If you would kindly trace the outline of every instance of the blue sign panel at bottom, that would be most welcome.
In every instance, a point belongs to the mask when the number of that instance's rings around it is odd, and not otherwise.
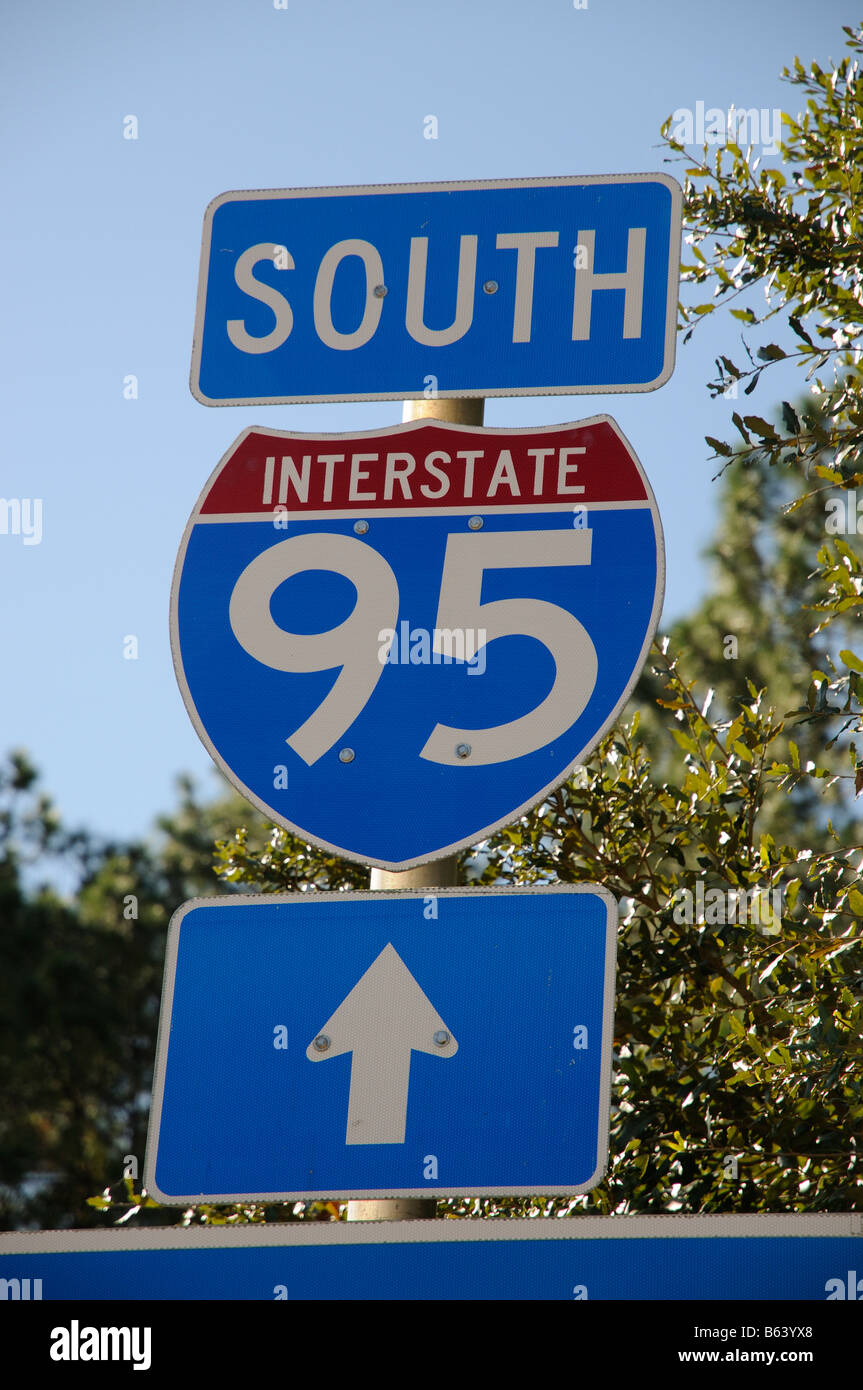
[[[604,1170],[609,1120],[616,904],[605,890],[591,886],[451,890],[434,893],[318,893],[194,900],[174,915],[170,934],[144,1183],[156,1200],[171,1204],[327,1197],[577,1193],[597,1184]]]
[[[863,1219],[858,1213],[817,1216],[591,1217],[521,1221],[468,1220],[380,1223],[308,1222],[235,1228],[164,1228],[139,1231],[71,1231],[0,1235],[0,1288],[7,1299],[34,1300],[451,1300],[863,1300]]]

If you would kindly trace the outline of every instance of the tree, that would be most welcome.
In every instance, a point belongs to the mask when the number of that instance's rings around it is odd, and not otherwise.
[[[31,887],[25,883],[33,865],[48,856],[72,874],[89,877],[114,855],[112,846],[98,846],[90,836],[65,832],[48,799],[37,791],[35,772],[23,755],[13,755],[0,773],[0,922],[0,1055],[3,1059],[4,1100],[0,1122],[0,1224],[69,1222],[75,1214],[86,1218],[86,1188],[106,1175],[135,1105],[142,1072],[141,1044],[148,1042],[158,959],[151,940],[124,920],[122,897],[115,896],[112,910],[97,921],[44,885]],[[152,975],[143,1012],[136,1008],[138,976],[149,967]],[[128,982],[128,991],[116,988],[119,978]]]
[[[124,1171],[133,1185],[142,1165],[160,998],[166,929],[172,912],[186,897],[219,889],[212,868],[213,839],[235,825],[243,804],[235,795],[203,808],[188,780],[181,784],[181,805],[153,843],[119,845],[64,828],[48,797],[39,790],[37,773],[23,754],[13,754],[0,770],[0,1056],[4,1078],[3,1106],[0,1112],[0,1227],[87,1225],[100,1220],[86,1201],[96,1191],[112,1185],[125,1195]],[[64,893],[35,879],[38,867],[49,864],[70,890]],[[149,1211],[147,1219],[174,1220],[173,1213]]]
[[[716,532],[707,552],[712,586],[706,599],[669,629],[671,649],[685,654],[687,668],[696,673],[715,720],[731,720],[749,696],[749,684],[768,692],[769,703],[784,716],[798,706],[812,670],[830,662],[824,638],[814,632],[812,611],[822,592],[812,566],[823,539],[824,516],[812,500],[793,514],[788,510],[805,490],[805,476],[797,465],[781,472],[756,462],[725,470],[720,480]],[[825,849],[827,816],[848,830],[849,807],[841,778],[844,754],[826,749],[821,727],[791,719],[777,736],[773,754],[777,761],[827,764],[834,779],[825,792],[826,779],[800,778],[784,797],[769,797],[761,809],[759,825],[777,836]],[[637,691],[655,780],[675,776],[675,758],[655,701],[662,696],[661,682],[646,672]]]
[[[744,394],[750,396],[778,361],[792,362],[805,369],[810,395],[803,409],[783,400],[776,423],[734,411],[731,419],[743,443],[738,448],[708,436],[715,458],[768,470],[801,471],[809,483],[789,502],[789,514],[816,504],[825,520],[816,571],[822,594],[814,606],[822,629],[834,623],[856,632],[863,589],[855,488],[862,483],[863,406],[859,342],[863,327],[863,101],[858,56],[863,50],[863,29],[843,26],[852,55],[826,73],[815,63],[807,71],[798,59],[782,76],[806,94],[806,108],[796,119],[785,114],[780,150],[792,176],[775,167],[758,169],[759,161],[733,143],[717,148],[712,169],[706,159],[688,167],[685,196],[694,264],[685,267],[684,277],[691,285],[714,284],[714,301],[682,309],[686,342],[703,318],[725,305],[748,328],[756,329],[781,314],[788,329],[785,343],[763,342],[756,349],[744,338],[745,362],[718,357],[714,395],[745,381]],[[803,716],[837,728],[860,728],[862,663],[847,646],[826,670],[815,669]],[[755,286],[764,288],[767,307],[757,314],[750,303]],[[670,120],[663,130],[671,151],[685,157],[683,146],[669,134]]]

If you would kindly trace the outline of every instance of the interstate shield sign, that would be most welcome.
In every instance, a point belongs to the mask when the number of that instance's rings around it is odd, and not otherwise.
[[[475,844],[541,801],[597,743],[629,698],[658,622],[665,578],[661,524],[650,485],[631,447],[612,418],[605,416],[541,429],[499,430],[421,419],[383,430],[315,436],[253,427],[241,433],[206,484],[185,530],[175,570],[171,610],[172,649],[180,688],[194,726],[214,760],[243,795],[276,823],[329,851],[388,869],[403,869]]]

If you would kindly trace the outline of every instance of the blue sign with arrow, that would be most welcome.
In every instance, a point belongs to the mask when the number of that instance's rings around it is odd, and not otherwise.
[[[356,1197],[584,1192],[598,1182],[604,1169],[609,1110],[617,904],[604,889],[557,885],[547,888],[451,889],[426,893],[304,894],[193,900],[174,915],[169,940],[144,1183],[151,1195],[168,1204]]]
[[[591,177],[234,192],[216,197],[205,214],[191,385],[197,400],[212,405],[459,396],[479,396],[649,390],[664,383],[674,366],[682,196],[680,186],[666,173]]]

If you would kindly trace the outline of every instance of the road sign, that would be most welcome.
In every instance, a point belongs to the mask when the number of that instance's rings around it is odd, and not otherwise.
[[[653,389],[668,379],[673,368],[678,290],[682,192],[666,173],[612,176],[230,192],[215,198],[205,215],[191,382],[197,400],[213,405],[457,396],[527,395]]]
[[[863,1225],[859,1214],[576,1217],[570,1219],[409,1221],[387,1223],[303,1222],[234,1227],[16,1233],[0,1236],[0,1296],[22,1300],[346,1300],[686,1300],[863,1300]],[[759,1335],[747,1338],[750,1348],[771,1350],[756,1308],[737,1324],[754,1324]],[[698,1345],[725,1350],[725,1343],[705,1339]],[[789,1346],[777,1339],[776,1354]]]
[[[171,1204],[246,1200],[581,1192],[600,1181],[607,1153],[617,904],[603,888],[557,886],[544,888],[452,889],[426,893],[317,893],[193,900],[175,913],[170,930],[144,1184],[157,1200]]]
[[[328,850],[386,868],[404,869],[478,842],[537,803],[579,763],[612,724],[631,693],[658,622],[665,576],[661,528],[653,493],[633,450],[609,416],[537,430],[493,430],[420,420],[382,431],[320,436],[247,428],[220,462],[197,503],[180,546],[172,595],[171,642],[180,688],[194,726],[217,764],[244,796],[279,824]]]

